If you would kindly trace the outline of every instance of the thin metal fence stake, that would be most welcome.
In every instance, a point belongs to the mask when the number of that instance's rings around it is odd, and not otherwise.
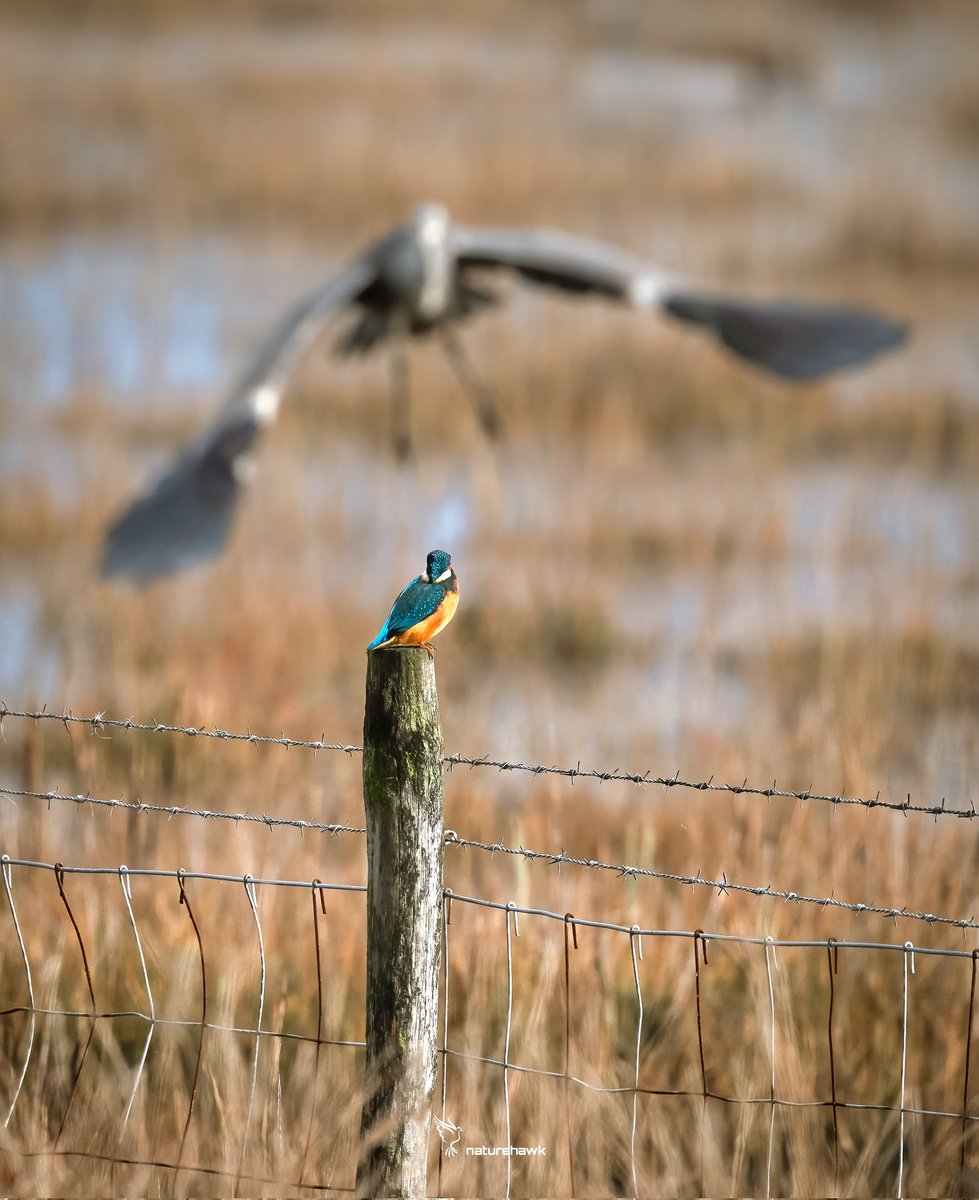
[[[150,1018],[147,1034],[129,1098],[122,1121],[122,1129],[120,1133],[120,1142],[127,1127],[138,1088],[142,1077],[155,1028],[155,1006],[142,945],[132,905],[131,883],[126,865],[119,867],[119,880],[130,923],[135,939],[147,996]]]
[[[771,1106],[766,1181],[766,1197],[770,1199],[772,1192],[772,1166],[774,1146],[774,1134],[776,1103],[776,1021],[774,987],[772,968],[773,958],[777,970],[778,966],[774,943],[772,937],[766,937],[764,946],[766,971],[770,1006],[770,1050],[771,1072]]]
[[[565,1045],[564,1068],[564,1087],[565,1109],[568,1150],[570,1195],[576,1195],[573,1146],[570,1089],[571,1004],[570,977],[569,928],[574,949],[578,950],[578,936],[573,914],[569,912],[564,916],[564,956],[565,978]]]
[[[33,1052],[36,1029],[36,1005],[29,959],[19,919],[13,897],[11,865],[10,855],[4,854],[2,858],[2,877],[20,951],[25,974],[29,1000],[29,1029],[26,1053],[4,1123],[4,1129],[8,1128],[21,1093]]]
[[[257,1084],[258,1062],[260,1050],[266,987],[266,964],[263,933],[258,908],[255,881],[249,873],[243,877],[244,889],[256,928],[260,966],[260,977],[257,1018],[251,1070],[251,1079],[248,1102],[233,1194],[237,1195],[247,1149]]]
[[[834,1171],[834,1196],[839,1193],[839,1138],[834,1035],[835,980],[838,971],[839,946],[836,939],[831,937],[827,943],[827,962],[829,985],[829,1006],[827,1026],[831,1088],[831,1096],[833,1127]]]
[[[900,1083],[899,1155],[897,1193],[899,1200],[903,1200],[904,1192],[904,1145],[906,1105],[906,1087],[908,1011],[909,1001],[909,980],[908,967],[910,962],[911,974],[915,973],[914,958],[915,949],[912,942],[908,941],[904,943],[905,952],[903,963],[903,1004]]]
[[[639,926],[634,926],[630,932],[630,948],[637,999],[637,1022],[635,1056],[635,1067],[630,1146],[630,1156],[633,1193],[636,1198],[639,1194],[635,1149],[638,1115],[638,1104],[640,1080],[640,1064],[644,1010],[642,991],[639,970],[639,961],[643,959],[642,934]]]

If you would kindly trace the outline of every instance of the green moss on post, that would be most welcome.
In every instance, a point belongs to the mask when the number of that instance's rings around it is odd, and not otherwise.
[[[368,653],[364,738],[363,783],[367,832],[368,881],[366,1055],[366,1079],[357,1185],[360,1196],[426,1196],[428,1144],[436,1069],[444,823],[442,773],[443,745],[433,662],[426,650],[411,648]]]

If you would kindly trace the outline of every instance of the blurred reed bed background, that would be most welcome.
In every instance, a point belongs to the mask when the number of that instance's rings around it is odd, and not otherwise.
[[[979,758],[978,234],[979,88],[972,62],[975,6],[714,4],[433,6],[272,4],[63,4],[0,8],[0,696],[6,703],[359,743],[365,646],[395,594],[436,544],[452,550],[464,596],[436,659],[447,750],[519,761],[628,770],[971,807]],[[411,354],[415,463],[399,466],[390,449],[385,361],[337,362],[325,337],[293,385],[224,558],[138,592],[96,579],[100,537],[115,513],[211,415],[240,366],[286,304],[336,271],[361,244],[431,197],[467,223],[555,224],[733,289],[863,303],[914,323],[908,347],[855,374],[801,390],[759,376],[687,332],[640,316],[525,292],[463,334],[506,415],[507,441],[490,448],[434,348]],[[958,917],[976,914],[978,845],[974,822],[457,768],[446,777],[446,824],[463,836]],[[358,757],[7,721],[0,751],[0,785],[361,825]],[[257,1108],[247,1117],[252,1038],[207,1032],[204,1082],[184,1159],[234,1173],[245,1135],[247,1190],[299,1181],[309,1112],[317,1119],[303,1181],[353,1186],[359,1051],[323,1047],[315,1082],[311,1044],[262,1045]],[[449,850],[445,883],[457,892],[648,928],[919,943],[972,951],[974,934]],[[363,883],[363,840],[20,801],[0,804],[3,850],[15,858]],[[139,1022],[100,1022],[58,1147],[172,1164],[186,1112],[199,1029],[160,1028],[126,1131],[120,1125],[144,1036]],[[207,1176],[41,1154],[56,1141],[89,1023],[47,1018],[0,1159],[17,1190],[209,1191]],[[563,1080],[511,1079],[513,1140],[550,1146],[547,1161],[513,1166],[515,1195],[630,1191],[631,1097],[565,1096]],[[770,1110],[643,1096],[636,1156],[643,1191],[764,1191]],[[826,1110],[778,1110],[774,1186],[798,1194],[894,1189],[897,1113],[841,1113],[839,1175]],[[840,965],[838,1086],[848,1099],[897,1104],[903,956],[869,952]],[[574,958],[572,1052],[582,1074],[607,1084],[631,1082],[637,1000],[627,938],[594,933]],[[736,1095],[768,1094],[768,993],[763,951],[717,948],[705,970],[704,1020],[716,1078]],[[911,1104],[960,1111],[969,982],[967,965],[918,959],[906,1067]],[[498,1058],[507,996],[502,915],[457,905],[450,945],[450,1045]],[[690,942],[646,943],[642,1078],[699,1089]],[[514,1058],[561,1071],[565,1045],[563,930],[525,917],[514,957]],[[260,901],[269,968],[266,1027],[316,1034],[309,892],[265,888]],[[826,964],[817,952],[782,952],[778,987],[780,1092],[825,1097]],[[253,1026],[259,963],[241,885],[196,884],[217,1021]],[[159,1010],[196,1018],[196,947],[174,885],[134,880],[133,893]],[[101,1004],[139,1008],[142,982],[117,880],[68,881]],[[77,946],[50,874],[14,877],[39,997],[86,1011]],[[325,916],[325,1037],[362,1038],[363,921],[355,892]],[[907,1117],[906,1190],[920,1195],[960,1188],[957,1123]],[[501,1071],[449,1058],[449,1112],[475,1142],[501,1138]],[[500,1191],[502,1164],[460,1160],[443,1184],[460,1195]],[[20,950],[4,915],[2,1008],[25,1003]],[[16,1086],[26,1017],[3,1018],[5,1104]],[[964,1187],[977,1192],[974,1134]]]

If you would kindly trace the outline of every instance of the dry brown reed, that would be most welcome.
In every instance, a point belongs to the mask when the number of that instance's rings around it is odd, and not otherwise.
[[[396,4],[296,5],[72,4],[47,0],[0,11],[0,222],[11,252],[125,234],[149,265],[219,229],[241,257],[282,235],[327,276],[354,246],[430,195],[473,222],[553,223],[611,239],[720,283],[852,298],[916,320],[911,349],[860,376],[799,392],[755,376],[688,334],[590,307],[523,299],[471,330],[472,351],[506,410],[507,443],[489,450],[432,347],[412,354],[417,464],[399,468],[387,452],[386,377],[380,364],[338,364],[318,349],[296,381],[224,560],[136,593],[94,580],[98,541],[109,517],[219,402],[208,388],[147,387],[146,410],[115,403],[78,330],[67,394],[46,407],[23,383],[39,376],[15,312],[1,329],[0,424],[4,448],[0,529],[4,616],[0,695],[7,702],[359,742],[365,646],[394,594],[448,529],[464,589],[459,616],[440,641],[438,668],[447,749],[528,761],[630,769],[970,804],[978,771],[975,290],[979,254],[968,184],[975,170],[974,5],[941,5],[941,20],[895,5],[566,6],[424,5],[408,20]],[[300,1183],[353,1187],[361,1053],[300,1039],[263,1038],[249,1116],[253,1036],[208,1030],[182,1163],[226,1173],[177,1170],[201,1027],[158,1026],[127,1127],[122,1122],[146,1032],[138,1017],[96,1022],[83,1017],[43,1016],[15,1116],[0,1140],[0,1184],[14,1193],[187,1194],[279,1194]],[[466,836],[823,895],[963,916],[978,913],[979,843],[973,822],[460,769],[447,776],[447,824]],[[897,1188],[903,956],[843,950],[833,988],[838,1096],[889,1110],[838,1112],[783,1107],[747,1106],[702,1099],[691,941],[645,940],[640,1085],[693,1096],[639,1096],[635,1163],[641,1194],[749,1194],[774,1193],[863,1195]],[[0,750],[3,783],[198,808],[361,823],[358,759],[137,733],[103,735],[8,720]],[[651,928],[974,948],[974,934],[454,850],[445,877],[455,892]],[[0,801],[3,851],[45,861],[362,883],[361,840],[20,801]],[[505,1128],[502,1070],[461,1055],[500,1058],[508,1005],[504,914],[456,903],[450,933],[447,1111],[469,1145],[499,1145]],[[631,1193],[632,1092],[611,1096],[529,1073],[510,1077],[512,1141],[547,1146],[545,1159],[513,1162],[514,1195]],[[710,1087],[729,1096],[768,1096],[770,1017],[764,947],[711,943],[702,975],[702,1019]],[[581,929],[570,967],[570,1069],[584,1080],[631,1086],[639,1010],[628,935]],[[965,961],[916,959],[906,1058],[909,1106],[958,1112],[970,1044],[973,1115],[979,1074]],[[513,944],[512,1062],[564,1073],[566,1027],[563,925],[525,916]],[[776,984],[778,1096],[829,1099],[826,952],[781,950]],[[207,957],[209,1021],[255,1027],[259,968],[255,927],[241,884],[188,882]],[[267,961],[265,1029],[315,1036],[317,992],[310,891],[259,889]],[[158,1013],[198,1020],[201,998],[196,943],[175,880],[132,882]],[[77,944],[51,874],[15,870],[14,885],[40,1005],[89,1011]],[[142,980],[118,879],[66,877],[102,1007],[145,1008]],[[325,1038],[362,1037],[363,913],[358,894],[330,893],[322,928]],[[904,1186],[908,1194],[978,1193],[979,1144],[970,1133],[962,1181],[956,1120],[906,1116]],[[501,1194],[506,1164],[467,1156],[442,1161],[442,1194]],[[26,1047],[27,1016],[0,1018],[0,1113],[6,1114]],[[257,275],[253,308],[228,318],[228,362],[242,358],[275,314]],[[19,951],[8,912],[0,913],[0,1009],[25,1004]]]

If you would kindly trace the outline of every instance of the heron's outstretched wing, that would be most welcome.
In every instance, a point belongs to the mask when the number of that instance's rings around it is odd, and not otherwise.
[[[862,363],[905,340],[908,327],[866,310],[844,307],[828,307],[791,300],[751,301],[706,296],[677,290],[666,294],[661,307],[673,317],[710,329],[726,346],[744,358],[780,376],[797,381],[810,381],[830,372]]]
[[[533,282],[572,292],[597,294],[628,302],[636,302],[633,292],[638,281],[650,289],[655,283],[652,270],[640,260],[613,246],[552,229],[501,229],[468,227],[452,225],[449,234],[451,247],[460,268],[507,268]]]
[[[613,246],[552,230],[507,230],[452,227],[451,235],[461,268],[508,268],[532,281],[568,291],[599,294],[646,309],[658,309],[674,317],[712,331],[733,352],[763,368],[795,381],[810,380],[832,371],[859,364],[900,343],[906,335],[906,327],[869,311],[846,307],[828,307],[791,300],[756,301],[714,296],[657,270]]]
[[[147,494],[135,501],[107,532],[101,568],[105,577],[121,576],[140,583],[183,568],[216,554],[227,539],[243,484],[251,474],[250,451],[261,435],[262,417],[242,410],[233,417],[228,413],[198,442],[185,451]]]
[[[101,568],[103,576],[123,576],[140,583],[190,565],[218,552],[228,536],[242,488],[253,475],[253,453],[265,427],[275,421],[283,390],[306,350],[332,315],[371,281],[373,266],[364,255],[330,283],[309,295],[279,323],[231,394],[231,398],[215,422],[186,449],[145,495],[124,512],[107,534]]]

